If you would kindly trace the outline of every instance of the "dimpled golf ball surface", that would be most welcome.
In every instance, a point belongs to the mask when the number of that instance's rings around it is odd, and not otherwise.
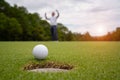
[[[48,53],[48,49],[45,45],[39,44],[41,45],[36,45],[33,49],[33,54],[35,58],[40,59],[45,59],[47,57]]]

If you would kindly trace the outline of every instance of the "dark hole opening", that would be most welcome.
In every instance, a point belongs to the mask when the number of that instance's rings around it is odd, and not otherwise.
[[[39,63],[31,63],[25,66],[24,69],[25,70],[30,70],[42,68],[53,68],[62,69],[69,70],[73,69],[73,66],[69,64],[65,64],[64,62],[64,64],[52,62],[46,62],[41,64]]]

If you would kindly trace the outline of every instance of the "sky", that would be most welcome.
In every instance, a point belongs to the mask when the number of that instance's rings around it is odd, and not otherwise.
[[[60,16],[58,20],[58,23],[60,23],[64,24],[67,28],[73,32],[76,32],[84,34],[84,33],[88,32],[93,36],[101,36],[107,34],[109,32],[113,31],[118,27],[120,26],[120,0],[5,0],[13,6],[15,4],[19,5],[17,6],[22,6],[26,7],[28,11],[32,13],[37,12],[43,18],[41,19],[45,19],[44,14],[46,12],[49,18],[50,16],[51,18],[51,12],[56,10],[57,8],[58,12],[59,10]]]

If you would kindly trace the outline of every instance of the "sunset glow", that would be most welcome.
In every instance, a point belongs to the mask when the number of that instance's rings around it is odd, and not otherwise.
[[[103,25],[98,25],[97,27],[93,29],[93,34],[91,35],[96,36],[102,36],[106,34],[107,34],[107,30],[105,26]]]

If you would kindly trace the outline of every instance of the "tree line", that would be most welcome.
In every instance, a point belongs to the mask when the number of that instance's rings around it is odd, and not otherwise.
[[[86,34],[74,33],[73,36],[75,41],[120,41],[120,27],[117,27],[115,31],[109,32],[105,35],[103,36],[96,36],[94,37],[89,34],[89,32],[84,33]]]
[[[0,41],[49,41],[51,40],[50,25],[46,20],[42,20],[42,19],[38,13],[29,13],[26,8],[22,6],[18,6],[16,5],[12,6],[4,0],[0,0]],[[57,26],[58,32],[58,37],[59,41],[119,41],[120,39],[120,28],[117,28],[116,31],[110,32],[107,35],[99,37],[93,37],[87,32],[84,34],[79,33],[75,33],[71,32],[68,28],[61,23],[58,23],[58,28]]]

